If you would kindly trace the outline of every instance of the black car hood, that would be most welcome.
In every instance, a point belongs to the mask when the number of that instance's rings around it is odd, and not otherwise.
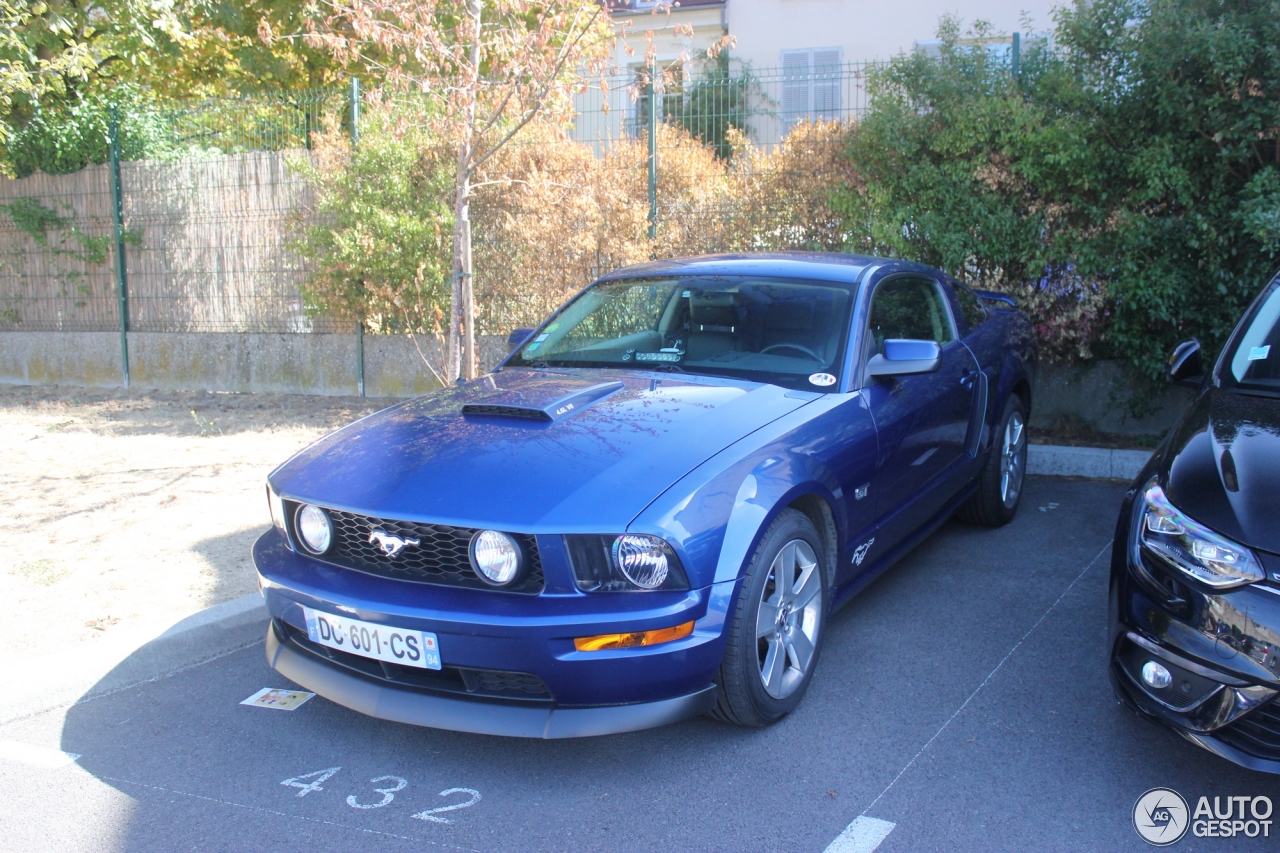
[[[1201,391],[1174,431],[1169,444],[1163,470],[1168,499],[1190,517],[1239,542],[1264,551],[1280,553],[1280,399],[1241,394],[1209,386]]]

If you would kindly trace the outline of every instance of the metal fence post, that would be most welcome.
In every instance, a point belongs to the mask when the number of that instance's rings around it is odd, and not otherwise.
[[[654,84],[657,69],[656,60],[650,60],[646,89],[648,112],[648,189],[649,211],[649,240],[656,240],[658,220],[657,195],[657,114],[658,110],[657,99],[658,87]]]
[[[350,81],[349,97],[351,146],[353,154],[359,138],[360,85],[358,79],[353,77]],[[364,313],[361,309],[358,313],[356,335],[356,357],[358,394],[361,398],[365,397],[365,376],[363,331]]]
[[[114,234],[120,327],[120,340],[124,388],[130,388],[130,376],[127,335],[129,323],[127,288],[127,267],[125,254],[119,136],[119,118],[117,108],[113,105],[110,109],[109,140],[109,179],[111,188]]]
[[[1019,77],[1020,61],[1020,33],[1015,31],[1012,35],[1011,60],[1011,72],[1015,80]]]

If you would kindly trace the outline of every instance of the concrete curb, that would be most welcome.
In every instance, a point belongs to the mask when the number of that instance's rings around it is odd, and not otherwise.
[[[94,644],[27,659],[10,668],[0,677],[0,724],[158,678],[261,641],[269,618],[259,593],[252,593],[199,611],[173,624],[137,629]],[[1146,451],[1041,445],[1028,446],[1028,474],[1128,480],[1136,476],[1151,455]]]
[[[171,624],[142,627],[93,643],[21,661],[0,676],[0,724],[155,679],[263,640],[269,618],[261,596],[256,592],[205,609]]]
[[[1028,448],[1028,474],[1050,476],[1070,476],[1090,478],[1130,480],[1136,477],[1151,456],[1152,451],[1140,450],[1117,450],[1100,448],[1042,445],[1031,444]]]

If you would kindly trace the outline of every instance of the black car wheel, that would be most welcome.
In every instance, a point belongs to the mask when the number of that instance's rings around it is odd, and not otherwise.
[[[747,726],[763,726],[775,722],[799,705],[816,668],[829,599],[823,543],[809,518],[795,509],[785,509],[764,534],[745,577],[728,634],[725,654],[720,670],[717,707],[711,713],[720,720]]]
[[[1018,395],[1011,395],[1006,404],[988,459],[977,480],[978,491],[961,506],[957,514],[960,519],[969,523],[995,527],[1005,525],[1014,518],[1020,501],[1027,463],[1026,409]]]

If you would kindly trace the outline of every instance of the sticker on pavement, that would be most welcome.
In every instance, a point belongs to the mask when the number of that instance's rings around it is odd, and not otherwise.
[[[263,688],[240,703],[242,705],[248,705],[289,711],[294,710],[316,695],[309,692],[270,688]]]

